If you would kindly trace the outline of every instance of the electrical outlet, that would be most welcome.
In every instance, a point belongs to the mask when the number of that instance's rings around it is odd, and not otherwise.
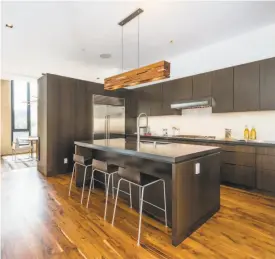
[[[68,162],[68,158],[64,158],[64,164],[67,164]]]
[[[196,163],[195,166],[195,174],[200,174],[200,163]]]

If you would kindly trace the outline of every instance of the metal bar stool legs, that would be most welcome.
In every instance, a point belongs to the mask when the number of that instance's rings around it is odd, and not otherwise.
[[[112,184],[113,182],[113,176],[118,172],[108,173],[98,169],[94,169],[92,172],[90,184],[87,203],[86,206],[87,209],[89,205],[90,196],[92,187],[92,185],[94,190],[94,181],[97,181],[104,184],[105,186],[105,205],[104,216],[104,220],[106,220],[107,211],[108,199],[109,193],[110,179],[112,176]],[[100,172],[104,174],[104,183],[94,178],[94,172],[96,171]],[[113,191],[113,184],[112,186],[112,193]]]
[[[118,183],[117,191],[116,196],[114,208],[112,221],[112,225],[114,225],[114,222],[117,204],[118,194],[119,194],[121,181],[129,182],[131,186],[131,184],[133,184],[139,187],[139,192],[141,189],[141,193],[139,196],[139,206],[140,204],[139,211],[139,220],[138,237],[137,243],[138,247],[140,244],[141,226],[142,220],[143,204],[144,202],[153,206],[165,212],[165,225],[167,228],[167,218],[166,201],[165,182],[163,179],[159,179],[147,184],[142,186],[142,185],[135,183],[123,178],[121,178]],[[164,208],[159,207],[149,202],[144,200],[144,194],[145,188],[149,186],[158,182],[161,181],[163,182],[164,198]]]
[[[72,174],[70,183],[68,196],[70,196],[72,184],[75,172],[75,162],[74,164]]]
[[[83,202],[84,192],[86,179],[87,169],[87,168],[93,166],[91,165],[85,165],[75,162],[73,168],[73,170],[70,183],[69,191],[68,195],[69,197],[71,193],[71,189],[73,180],[76,170],[76,166],[77,164],[81,166],[85,167],[83,182],[82,190],[81,199],[81,205]]]

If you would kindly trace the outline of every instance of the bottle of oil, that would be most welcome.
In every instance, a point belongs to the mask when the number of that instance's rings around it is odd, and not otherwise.
[[[252,140],[256,140],[256,130],[254,126],[253,126],[250,133],[250,139]]]
[[[250,136],[249,131],[249,130],[247,125],[245,125],[244,136],[244,137],[245,140],[249,140],[249,134]]]

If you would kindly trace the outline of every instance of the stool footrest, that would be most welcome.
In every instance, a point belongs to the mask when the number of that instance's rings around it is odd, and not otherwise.
[[[128,195],[132,195],[131,194],[127,192],[120,189],[119,188],[119,192],[122,192]],[[118,189],[116,187],[112,187],[116,190]]]
[[[157,206],[145,200],[142,201],[144,202],[151,205],[152,206],[153,206],[163,211],[165,211],[165,209]]]

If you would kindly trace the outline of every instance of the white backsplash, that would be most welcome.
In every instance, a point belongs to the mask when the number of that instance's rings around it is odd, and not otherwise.
[[[239,139],[243,139],[243,133],[245,125],[248,125],[249,129],[253,126],[256,128],[258,140],[266,140],[275,141],[275,111],[244,112],[213,114],[211,108],[205,108],[201,109],[182,110],[182,115],[166,116],[153,116],[149,117],[149,124],[150,130],[153,135],[162,135],[164,127],[168,129],[168,135],[173,135],[172,127],[180,128],[180,132],[177,134],[196,135],[216,136],[216,138],[224,138],[224,129],[227,128],[232,129],[232,137]]]

